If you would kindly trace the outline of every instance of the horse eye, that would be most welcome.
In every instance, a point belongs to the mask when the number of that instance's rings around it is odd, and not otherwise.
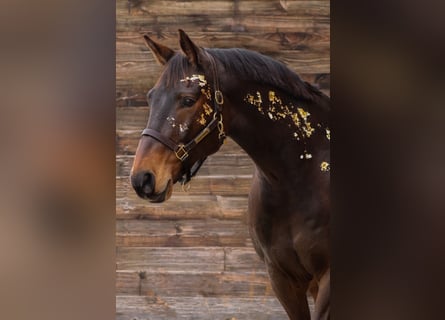
[[[196,100],[190,97],[184,97],[182,100],[182,105],[185,107],[191,107],[195,104]]]

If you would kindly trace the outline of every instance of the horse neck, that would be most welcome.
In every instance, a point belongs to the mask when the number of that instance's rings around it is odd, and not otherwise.
[[[260,173],[270,182],[277,181],[281,184],[284,181],[295,181],[288,175],[297,175],[300,181],[309,170],[302,170],[311,165],[320,166],[321,162],[329,161],[329,127],[327,113],[320,104],[291,96],[271,87],[245,86],[242,90],[234,89],[227,93],[231,104],[228,109],[229,125],[228,135],[240,145],[251,157]]]

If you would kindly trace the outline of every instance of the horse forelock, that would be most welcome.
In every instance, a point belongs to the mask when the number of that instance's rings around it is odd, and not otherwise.
[[[158,82],[159,85],[169,88],[175,87],[179,84],[181,80],[189,76],[197,70],[192,66],[184,55],[178,52],[169,60],[164,69],[162,73]]]

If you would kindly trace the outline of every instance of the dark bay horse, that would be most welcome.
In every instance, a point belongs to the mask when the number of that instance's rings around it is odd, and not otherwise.
[[[275,293],[291,319],[311,319],[306,294],[311,293],[315,301],[314,319],[329,319],[330,307],[330,248],[329,244],[330,228],[330,130],[329,121],[330,101],[328,97],[301,79],[284,65],[270,58],[251,51],[239,49],[206,49],[196,46],[183,31],[179,30],[181,52],[176,52],[144,36],[145,42],[164,69],[157,83],[148,94],[150,113],[147,128],[142,132],[131,173],[131,182],[138,195],[153,202],[163,202],[171,196],[173,183],[179,182],[186,183],[191,179],[207,156],[218,151],[227,134],[249,154],[255,164],[255,172],[249,198],[248,214],[250,231],[256,251],[265,262]]]

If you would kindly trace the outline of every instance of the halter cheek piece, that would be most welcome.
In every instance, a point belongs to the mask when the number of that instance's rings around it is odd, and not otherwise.
[[[160,142],[165,146],[174,152],[176,157],[183,163],[183,167],[180,180],[179,180],[183,185],[187,184],[196,174],[206,159],[206,157],[197,161],[190,167],[185,167],[185,161],[188,159],[190,151],[195,147],[208,135],[216,129],[218,129],[218,137],[221,146],[226,136],[224,130],[222,110],[224,101],[222,92],[219,89],[219,82],[216,73],[216,64],[214,58],[206,52],[210,62],[213,75],[214,87],[214,106],[215,111],[213,115],[213,118],[209,123],[197,136],[187,143],[178,143],[170,138],[153,129],[147,128],[143,130],[141,135],[151,137]]]

